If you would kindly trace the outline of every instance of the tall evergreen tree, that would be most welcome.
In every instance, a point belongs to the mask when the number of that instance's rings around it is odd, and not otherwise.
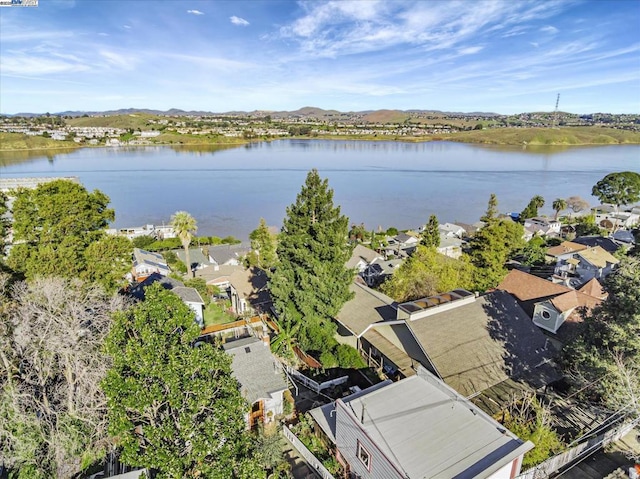
[[[194,346],[200,331],[194,320],[193,312],[175,295],[156,284],[145,291],[145,301],[116,316],[106,342],[106,351],[112,357],[113,365],[103,382],[103,388],[107,397],[109,433],[118,439],[122,461],[127,464],[146,467],[158,471],[158,478],[258,478],[266,476],[252,456],[251,444],[245,428],[244,413],[248,408],[240,393],[237,381],[231,374],[231,358],[220,349],[208,344]]]
[[[345,302],[351,298],[349,287],[355,272],[344,267],[351,254],[351,249],[347,242],[348,228],[348,218],[340,213],[340,207],[333,205],[333,190],[329,188],[327,179],[321,179],[316,169],[308,173],[306,180],[295,202],[287,208],[277,250],[279,263],[270,280],[270,290],[281,321],[285,323],[301,322],[299,341],[304,348],[323,350],[333,342],[334,325],[329,319],[335,316]]]
[[[428,221],[422,234],[422,238],[421,243],[423,246],[432,247],[436,248],[440,246],[440,241],[439,224],[436,215],[431,215]]]
[[[253,258],[256,265],[264,269],[269,269],[275,265],[277,256],[276,255],[276,240],[271,232],[270,232],[265,220],[261,218],[258,228],[251,232],[249,236],[251,242],[252,252],[255,252],[255,257]]]
[[[514,222],[510,219],[500,219],[496,217],[497,205],[497,198],[492,193],[487,210],[482,219],[486,224],[474,236],[470,243],[471,249],[470,254],[472,263],[476,266],[476,288],[483,291],[496,286],[507,274],[505,263],[511,254],[522,247],[524,243],[522,238],[524,233],[522,225]]]

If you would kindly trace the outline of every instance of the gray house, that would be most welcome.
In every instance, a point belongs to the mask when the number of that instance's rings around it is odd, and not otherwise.
[[[247,424],[249,428],[274,421],[278,415],[283,413],[283,394],[288,388],[279,366],[270,351],[268,343],[254,337],[250,337],[223,344],[224,351],[232,357],[232,368],[233,374],[240,384],[243,397],[251,404],[251,410],[246,415]]]
[[[386,382],[311,411],[311,415],[326,435],[335,445],[337,458],[347,469],[351,476],[366,479],[482,478],[489,479],[514,478],[520,471],[523,455],[535,446],[530,442],[524,442],[451,388],[422,368],[418,368],[416,375],[394,383]]]

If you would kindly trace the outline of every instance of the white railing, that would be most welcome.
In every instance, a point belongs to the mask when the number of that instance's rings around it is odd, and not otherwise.
[[[285,437],[294,447],[306,461],[312,471],[323,479],[335,479],[334,477],[312,453],[307,448],[287,426],[283,424],[282,428],[282,432]]]
[[[327,388],[338,385],[346,383],[348,380],[348,376],[344,376],[331,380],[326,381],[319,383],[313,379],[309,378],[294,368],[283,363],[283,366],[289,375],[294,378],[301,383],[306,387],[318,393]]]

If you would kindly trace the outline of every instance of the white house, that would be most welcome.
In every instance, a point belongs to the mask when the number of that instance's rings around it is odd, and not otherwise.
[[[458,393],[420,366],[416,375],[393,383],[385,382],[311,411],[311,415],[326,435],[336,445],[336,457],[347,469],[351,477],[366,479],[480,478],[489,479],[513,479],[519,474],[524,454],[535,446],[531,442],[523,441]]]
[[[274,358],[270,351],[268,341],[263,341],[254,337],[249,337],[223,344],[223,350],[232,357],[232,371],[234,376],[239,382],[242,395],[251,405],[251,409],[245,416],[249,428],[253,428],[261,424],[273,422],[277,416],[283,413],[283,394],[288,388],[283,376],[279,365]]]
[[[383,260],[383,255],[375,251],[360,244],[355,246],[350,259],[346,262],[346,268],[351,269],[356,269],[358,273],[362,273],[374,260]]]
[[[161,254],[140,249],[141,248],[134,248],[133,253],[133,259],[132,276],[135,281],[140,282],[149,276],[154,273],[160,274],[162,276],[169,276],[170,270],[166,262]]]
[[[542,236],[559,236],[562,225],[560,221],[544,217],[536,217],[532,218],[524,219],[524,228],[535,234]]]

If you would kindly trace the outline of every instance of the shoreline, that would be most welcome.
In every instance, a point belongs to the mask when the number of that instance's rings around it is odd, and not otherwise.
[[[66,150],[70,152],[82,149],[105,148],[119,149],[124,148],[168,147],[208,147],[243,146],[248,144],[286,140],[306,140],[357,141],[412,143],[443,142],[451,142],[483,146],[514,147],[526,148],[531,147],[558,147],[613,146],[639,145],[640,141],[636,142],[598,143],[561,143],[513,142],[479,141],[470,141],[466,139],[431,137],[388,138],[380,137],[366,138],[355,136],[324,135],[316,137],[304,137],[268,138],[241,142],[219,143],[204,142],[200,143],[159,143],[140,145],[88,145],[35,148],[16,148],[8,149],[0,148],[0,153],[50,151]]]

